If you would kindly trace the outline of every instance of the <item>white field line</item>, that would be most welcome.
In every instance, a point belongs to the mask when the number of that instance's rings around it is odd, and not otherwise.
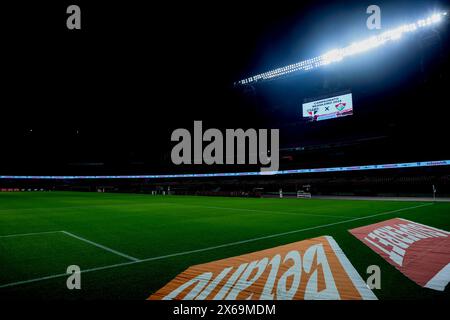
[[[97,247],[107,251],[123,257],[129,260],[136,262],[140,261],[140,260],[136,258],[125,254],[105,246],[87,239],[81,237],[69,232],[65,231],[60,231],[63,233],[69,236],[82,241],[90,244]]]
[[[319,217],[336,218],[344,218],[348,219],[353,217],[348,216],[330,215],[326,215],[309,213],[305,213],[293,211],[274,211],[270,210],[252,209],[239,208],[227,207],[212,206],[192,205],[186,205],[188,206],[213,209],[231,210],[238,211],[257,212],[270,213],[279,214],[299,216],[315,216]]]
[[[120,252],[100,244],[87,239],[83,238],[72,233],[65,231],[61,230],[59,231],[50,231],[42,232],[28,233],[16,234],[4,235],[0,236],[0,238],[8,238],[15,237],[30,236],[47,234],[62,233],[66,235],[87,243],[107,251],[125,258],[132,261],[139,261],[139,259],[133,257]]]
[[[38,232],[30,233],[14,234],[4,235],[0,235],[0,238],[7,238],[13,237],[30,236],[36,235],[49,234],[56,233],[60,233],[63,231],[46,231],[44,232]]]
[[[379,216],[391,214],[404,211],[433,205],[433,203],[424,204],[380,213],[370,215],[332,223],[285,232],[250,239],[228,243],[220,245],[199,249],[154,257],[133,261],[88,269],[81,270],[81,273],[85,273],[109,269],[146,262],[179,256],[222,248],[257,241],[306,231],[323,228],[355,221],[362,220]],[[21,281],[0,285],[0,288],[4,288],[51,279],[69,276],[65,273],[62,273],[33,279]]]
[[[203,208],[210,209],[217,209],[226,210],[254,212],[264,212],[268,213],[289,215],[310,216],[326,217],[347,218],[353,218],[348,216],[326,215],[317,214],[309,213],[304,213],[296,211],[276,211],[256,209],[235,208],[231,207],[209,206],[198,205],[192,204],[180,204],[169,202],[157,202],[159,203],[146,204],[124,203],[117,204],[97,205],[77,206],[55,207],[44,207],[24,208],[4,209],[0,209],[0,211],[16,211],[49,210],[81,209],[94,208],[99,208],[97,207],[105,208],[112,207],[129,206],[160,205],[166,205],[183,206]]]

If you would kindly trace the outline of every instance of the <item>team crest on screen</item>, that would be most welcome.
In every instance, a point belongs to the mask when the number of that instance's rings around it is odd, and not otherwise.
[[[335,106],[338,111],[341,111],[345,108],[346,104],[347,103],[339,103]]]

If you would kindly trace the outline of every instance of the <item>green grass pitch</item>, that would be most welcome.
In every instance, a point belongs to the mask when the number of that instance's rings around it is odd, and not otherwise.
[[[61,192],[26,192],[20,193],[0,193],[0,298],[5,299],[144,299],[164,285],[189,266],[248,253],[323,235],[333,236],[364,280],[367,266],[374,264],[381,266],[382,289],[374,291],[379,299],[450,299],[450,285],[443,293],[419,287],[349,233],[349,229],[397,217],[401,217],[445,230],[450,230],[450,203],[431,203],[391,201],[288,199],[254,199],[210,197]],[[66,286],[66,267],[75,264],[83,269],[81,290],[68,290]]]

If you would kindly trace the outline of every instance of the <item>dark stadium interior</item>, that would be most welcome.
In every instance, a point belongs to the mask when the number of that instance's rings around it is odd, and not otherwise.
[[[84,18],[88,27],[79,34],[69,34],[62,24],[61,30],[52,28],[53,20],[41,19],[32,5],[15,17],[18,7],[11,5],[12,18],[1,22],[14,27],[23,37],[7,36],[9,62],[3,75],[7,80],[3,86],[1,175],[69,175],[140,174],[249,171],[259,169],[254,166],[220,166],[175,165],[170,161],[171,133],[176,128],[192,129],[194,120],[202,120],[205,128],[279,128],[281,136],[280,169],[312,168],[450,159],[448,124],[449,29],[442,26],[409,35],[399,42],[320,70],[242,88],[233,87],[233,82],[253,74],[317,55],[336,46],[344,46],[371,33],[364,28],[365,16],[354,13],[364,10],[370,2],[352,1],[343,3],[324,1],[308,5],[293,1],[270,5],[251,4],[228,3],[215,4],[201,10],[197,4],[185,4],[123,8],[118,4],[102,2],[96,4],[81,2],[90,9]],[[353,92],[354,116],[312,123],[301,118],[301,105],[304,100],[345,90]],[[432,10],[445,8],[445,2],[415,1],[380,1],[385,26],[394,27],[404,21],[416,20]],[[427,168],[428,173],[446,178],[446,172]],[[48,10],[58,10],[58,6],[48,6]],[[89,37],[83,37],[83,32],[89,32]]]
[[[35,318],[40,309],[61,319],[85,310],[63,303],[55,303],[63,308],[47,307],[46,301],[92,301],[99,307],[99,315],[109,311],[117,317],[121,302],[105,307],[105,301],[142,301],[154,319],[293,319],[304,314],[322,315],[327,310],[334,318],[342,306],[351,308],[344,316],[365,317],[371,310],[379,318],[397,311],[402,318],[420,308],[428,318],[440,304],[449,314],[450,282],[450,0],[282,0],[272,1],[236,0],[218,1],[18,0],[0,4],[1,53],[0,172],[0,306],[10,307],[14,318],[27,311]],[[374,309],[356,300],[380,300]],[[372,29],[379,11],[382,27]],[[136,309],[125,307],[124,319]],[[28,307],[14,307],[16,301]]]

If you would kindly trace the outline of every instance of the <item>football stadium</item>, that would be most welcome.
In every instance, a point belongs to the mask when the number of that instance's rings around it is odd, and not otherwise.
[[[44,5],[48,15],[40,30],[19,26],[20,41],[9,35],[11,68],[7,66],[4,96],[14,101],[3,113],[0,183],[0,296],[2,300],[419,300],[450,301],[450,167],[448,90],[449,86],[449,8],[443,3],[424,1],[380,1],[376,6],[355,1],[318,2],[313,4],[285,3],[255,12],[254,6],[209,7],[209,14],[190,17],[183,12],[198,12],[195,6],[159,12],[175,30],[155,31],[161,24],[146,16],[144,8],[115,6],[101,9],[84,2],[71,11],[63,6]],[[124,14],[127,24],[105,26],[106,16]],[[78,9],[84,18],[68,28]],[[26,49],[41,48],[31,57]],[[152,45],[141,40],[148,36]]]

